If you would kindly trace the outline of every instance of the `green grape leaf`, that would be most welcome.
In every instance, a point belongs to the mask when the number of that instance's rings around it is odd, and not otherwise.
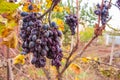
[[[19,4],[11,3],[10,3],[6,1],[2,1],[0,0],[0,14],[8,12],[12,12],[16,10],[19,6]]]

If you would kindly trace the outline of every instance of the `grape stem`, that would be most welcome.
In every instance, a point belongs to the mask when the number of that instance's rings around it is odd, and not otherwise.
[[[76,8],[77,10],[76,14],[78,19],[77,23],[78,23],[79,19],[78,16],[79,18],[79,5],[80,5],[78,0],[76,0],[76,6],[77,4]],[[77,43],[79,43],[79,24],[77,24],[77,39]]]
[[[51,13],[53,9],[55,6],[54,7],[55,3],[52,3],[52,7],[51,5],[50,10],[48,16],[48,21],[51,28]]]
[[[48,10],[42,15],[41,15],[39,19],[42,19],[46,14],[51,13],[51,12],[54,8],[55,7],[55,3],[52,3],[52,4]]]

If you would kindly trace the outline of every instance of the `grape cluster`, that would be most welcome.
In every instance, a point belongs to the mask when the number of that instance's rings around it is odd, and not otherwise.
[[[104,4],[102,6],[99,4],[95,5],[97,6],[97,10],[96,10],[93,12],[97,15],[100,15],[101,17],[101,21],[102,25],[105,25],[109,17],[109,13],[108,10],[110,7],[107,2],[104,1]]]
[[[39,13],[30,13],[22,12],[21,15],[23,18],[23,23],[21,29],[20,35],[23,41],[22,47],[23,49],[22,54],[24,54],[24,55],[30,52],[34,53],[33,54],[33,59],[31,61],[32,64],[36,66],[34,67],[41,68],[39,67],[44,67],[46,63],[46,58],[51,59],[52,63],[52,65],[57,66],[55,67],[59,67],[61,65],[61,61],[63,56],[61,46],[60,39],[62,35],[62,32],[58,30],[58,28],[55,22],[51,22],[51,28],[49,25],[45,24],[43,24],[41,20],[37,19],[41,16],[40,15]]]
[[[72,14],[65,16],[65,21],[66,23],[70,28],[72,35],[76,34],[75,33],[76,26],[78,25],[78,19],[76,15]]]

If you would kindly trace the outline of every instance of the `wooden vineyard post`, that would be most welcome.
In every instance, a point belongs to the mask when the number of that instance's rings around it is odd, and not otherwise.
[[[10,76],[9,67],[9,60],[8,62],[9,56],[9,48],[7,48],[7,80],[10,80]]]
[[[77,29],[77,43],[79,43],[79,2],[80,1],[76,0],[76,14],[78,18],[78,22]]]

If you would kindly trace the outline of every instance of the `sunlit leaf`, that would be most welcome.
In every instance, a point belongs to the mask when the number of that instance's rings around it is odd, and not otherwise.
[[[8,36],[10,34],[12,34],[10,33],[14,30],[11,28],[4,28],[4,31],[3,29],[1,36],[2,34],[2,38],[4,38]]]
[[[80,74],[81,70],[79,66],[80,65],[75,64],[71,64],[71,68],[76,74]]]
[[[89,61],[90,60],[85,57],[84,57],[80,59],[85,63],[88,63]]]
[[[100,59],[98,57],[94,57],[93,59],[94,61],[98,61]]]
[[[3,30],[2,35],[3,40],[2,41],[0,44],[3,45],[5,45],[10,48],[16,48],[18,43],[18,41],[16,33],[14,32],[15,31],[9,28],[7,28]]]
[[[75,80],[80,80],[76,75]]]
[[[7,26],[14,27],[18,25],[15,21],[16,20],[12,20],[8,22],[7,25]]]
[[[0,36],[1,38],[1,34],[4,28],[5,28],[5,24],[1,22],[0,23]]]
[[[102,70],[100,71],[102,75],[109,77],[111,76],[111,71],[109,70]]]
[[[26,2],[26,4],[25,2],[22,8],[23,11],[26,12],[39,12],[40,10],[40,4],[39,6],[35,4],[31,4],[30,2]],[[31,10],[29,10],[29,7],[28,9],[29,5],[32,5],[33,9]]]
[[[12,63],[17,64],[25,64],[25,56],[20,54],[18,55],[14,58],[14,62]]]
[[[56,22],[59,28],[59,30],[63,31],[64,29],[64,23],[62,19],[56,18],[52,20],[55,22]]]
[[[2,1],[0,4],[0,13],[12,12],[16,10],[19,6],[19,4],[11,3],[10,3],[6,1]]]

